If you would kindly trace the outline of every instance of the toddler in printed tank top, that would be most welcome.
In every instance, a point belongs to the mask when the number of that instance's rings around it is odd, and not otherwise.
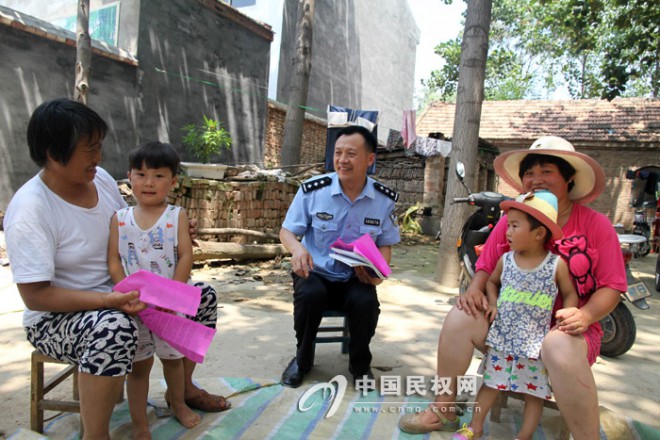
[[[171,145],[155,141],[146,143],[131,152],[129,156],[130,171],[128,175],[137,205],[120,210],[112,217],[108,253],[109,272],[115,284],[127,276],[143,269],[171,279],[185,283],[189,280],[192,267],[192,243],[188,229],[189,221],[183,209],[167,204],[167,195],[175,183],[179,162],[178,154]],[[186,429],[198,425],[201,419],[186,403],[184,393],[185,387],[183,355],[150,331],[137,317],[139,334],[138,349],[133,364],[133,369],[127,379],[127,393],[132,421],[134,439],[151,439],[147,414],[147,402],[149,387],[149,377],[156,353],[163,364],[163,372],[167,385],[166,400],[176,418]]]
[[[511,249],[501,257],[487,283],[488,308],[485,314],[491,325],[486,341],[487,350],[479,370],[483,375],[483,384],[477,395],[472,420],[453,435],[452,440],[473,440],[481,437],[486,416],[498,397],[500,391],[511,391],[525,394],[524,420],[516,438],[520,440],[531,440],[541,417],[543,406],[543,400],[551,397],[548,375],[540,359],[540,350],[543,339],[550,329],[551,314],[556,297],[561,292],[564,308],[577,307],[577,295],[566,264],[560,257],[547,250],[548,242],[560,239],[563,234],[557,223],[557,199],[551,192],[544,190],[521,195],[514,201],[502,201],[501,208],[507,212],[507,240]]]

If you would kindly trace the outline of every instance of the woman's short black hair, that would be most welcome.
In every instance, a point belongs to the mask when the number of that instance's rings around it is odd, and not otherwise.
[[[38,166],[42,167],[46,165],[49,156],[53,160],[64,165],[68,163],[72,156],[79,141],[85,138],[90,139],[94,136],[98,135],[100,139],[104,138],[108,131],[108,127],[104,120],[93,110],[84,104],[67,98],[60,98],[44,102],[37,107],[32,114],[28,124],[27,139],[31,158]]]
[[[178,154],[171,144],[158,141],[151,141],[140,145],[129,153],[129,170],[136,169],[141,169],[144,163],[150,169],[165,167],[169,168],[172,172],[173,176],[177,174],[180,162],[180,159]]]
[[[575,184],[571,179],[576,173],[575,168],[567,161],[559,157],[552,155],[548,155],[531,153],[526,156],[523,159],[520,163],[519,170],[519,177],[522,181],[523,176],[527,170],[537,165],[542,166],[548,164],[552,164],[556,165],[560,173],[566,182],[570,182],[568,186],[568,191],[569,193]]]
[[[366,128],[361,126],[355,125],[351,125],[341,129],[337,133],[337,139],[344,135],[350,135],[358,133],[364,138],[366,146],[371,152],[375,153],[377,148],[377,140],[375,136]]]

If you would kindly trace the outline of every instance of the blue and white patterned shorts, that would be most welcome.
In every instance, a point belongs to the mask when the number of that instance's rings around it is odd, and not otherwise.
[[[66,313],[48,313],[34,325],[25,328],[28,340],[40,353],[70,364],[78,364],[80,372],[101,376],[123,376],[132,370],[132,362],[136,352],[138,335],[136,323],[133,318],[116,309],[97,310]]]

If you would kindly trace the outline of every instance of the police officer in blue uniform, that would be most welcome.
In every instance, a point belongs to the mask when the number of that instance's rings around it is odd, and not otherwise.
[[[294,291],[294,326],[297,342],[296,354],[282,374],[282,385],[298,387],[313,365],[314,343],[324,310],[343,310],[347,315],[350,334],[349,353],[349,370],[356,380],[365,376],[374,378],[370,366],[372,358],[369,345],[375,331],[380,311],[376,287],[383,279],[371,276],[365,267],[352,268],[329,257],[330,245],[340,238],[347,243],[369,233],[388,264],[391,258],[391,246],[401,241],[393,207],[399,195],[367,176],[367,170],[375,162],[376,139],[365,127],[349,126],[339,131],[333,157],[335,172],[305,181],[296,195],[288,211],[280,232],[281,243],[293,254],[291,260]]]

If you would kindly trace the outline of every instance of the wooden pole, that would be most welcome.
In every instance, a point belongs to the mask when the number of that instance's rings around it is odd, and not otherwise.
[[[90,0],[79,0],[78,4],[77,21],[77,52],[75,70],[74,99],[87,105],[89,89],[89,79],[91,67],[91,37],[89,33]]]
[[[315,4],[314,0],[299,0],[297,13],[298,17],[296,29],[296,44],[294,56],[292,61],[293,71],[289,79],[287,112],[285,119],[280,162],[281,166],[288,166],[300,164],[301,149],[304,120],[304,106],[306,105],[311,67],[314,8]]]
[[[484,97],[484,85],[492,5],[491,0],[468,0],[467,12],[461,52],[454,124],[452,139],[452,148],[442,224],[442,233],[435,279],[443,286],[453,288],[458,287],[459,267],[456,249],[456,244],[468,213],[465,205],[452,205],[452,198],[466,195],[453,170],[458,159],[465,164],[467,175],[466,181],[469,188],[476,188],[474,176],[478,166],[478,139],[482,104]]]

